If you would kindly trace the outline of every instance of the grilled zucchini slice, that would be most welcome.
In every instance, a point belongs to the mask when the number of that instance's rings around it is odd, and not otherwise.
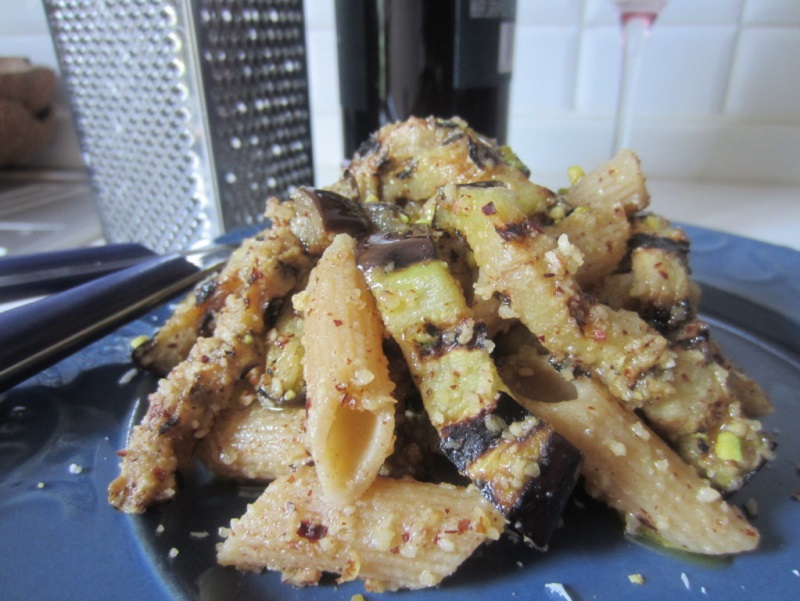
[[[582,263],[581,252],[564,236],[555,239],[545,233],[538,220],[522,211],[517,194],[499,181],[446,186],[440,191],[433,226],[464,236],[471,249],[480,271],[475,293],[487,299],[497,294],[507,302],[500,316],[517,317],[534,333],[551,354],[553,360],[566,375],[591,373],[628,406],[636,408],[647,398],[668,393],[671,389],[667,374],[674,362],[665,339],[632,311],[614,310],[585,294],[576,281],[575,275]]]
[[[374,234],[361,242],[357,256],[359,264],[376,299],[385,326],[402,350],[422,397],[425,408],[440,437],[442,451],[508,519],[512,528],[534,547],[545,549],[580,473],[582,455],[547,423],[528,412],[512,398],[499,376],[490,354],[493,346],[482,323],[474,319],[458,283],[449,272],[447,263],[439,259],[428,227],[416,227],[403,234]]]
[[[717,488],[727,494],[740,489],[773,454],[774,441],[755,418],[769,410],[769,401],[755,382],[748,379],[726,360],[712,339],[707,325],[697,315],[699,292],[691,277],[689,261],[690,244],[684,233],[665,219],[654,215],[639,215],[632,219],[632,235],[629,241],[629,251],[617,274],[608,279],[603,292],[612,304],[634,311],[665,336],[675,357],[672,392],[643,404],[642,411],[649,424],[672,445],[683,459],[692,465]]]

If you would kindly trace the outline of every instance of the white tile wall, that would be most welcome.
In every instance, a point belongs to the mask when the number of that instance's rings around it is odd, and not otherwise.
[[[800,0],[670,0],[647,45],[632,144],[641,154],[650,177],[732,182],[800,184]],[[561,174],[571,164],[593,165],[607,157],[619,66],[618,27],[609,0],[519,0],[511,110],[513,127],[509,141],[536,173]],[[305,0],[307,21],[317,179],[321,184],[336,176],[341,153],[333,0]],[[40,64],[57,65],[39,0],[1,1],[0,6],[0,55],[27,55]],[[60,146],[43,159],[52,163],[75,164],[76,143],[70,139],[68,118]]]

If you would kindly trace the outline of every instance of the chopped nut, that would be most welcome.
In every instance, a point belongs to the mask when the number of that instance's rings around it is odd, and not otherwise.
[[[130,347],[133,349],[136,349],[142,345],[149,341],[149,337],[145,335],[140,335],[133,338],[130,343]]]
[[[721,498],[719,491],[708,486],[702,488],[697,491],[697,499],[701,502],[705,502],[709,503],[717,500]]]
[[[572,601],[572,598],[562,583],[546,583],[545,586],[546,590],[550,593],[557,596],[565,601]]]

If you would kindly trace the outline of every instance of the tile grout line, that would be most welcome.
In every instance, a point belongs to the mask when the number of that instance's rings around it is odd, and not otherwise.
[[[749,0],[742,0],[739,9],[731,51],[729,54],[725,76],[725,82],[723,88],[722,97],[719,101],[717,109],[718,114],[722,117],[727,116],[730,112],[730,102],[733,78],[733,72],[735,68],[740,51],[740,42],[742,33],[744,26],[744,16],[745,8]]]

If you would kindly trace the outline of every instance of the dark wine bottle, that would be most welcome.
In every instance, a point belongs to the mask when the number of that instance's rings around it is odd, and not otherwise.
[[[385,124],[413,116],[463,117],[475,130],[502,143],[506,142],[516,8],[516,0],[336,0],[337,42],[345,156],[351,156],[370,134]]]

